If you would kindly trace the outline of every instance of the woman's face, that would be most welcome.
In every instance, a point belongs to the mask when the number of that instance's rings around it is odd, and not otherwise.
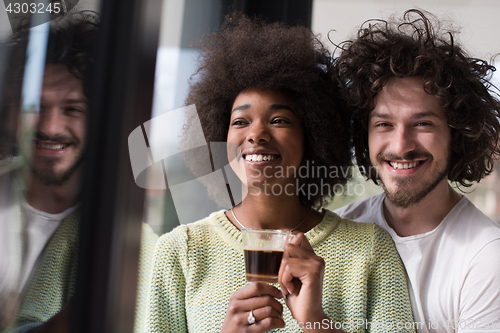
[[[229,147],[239,147],[241,154],[238,158],[233,158],[237,153],[229,151],[229,158],[232,167],[242,182],[250,188],[265,190],[269,193],[273,186],[274,193],[285,192],[285,188],[277,189],[275,184],[287,185],[293,182],[293,174],[300,166],[303,156],[303,146],[304,136],[302,124],[285,95],[277,91],[256,89],[248,89],[241,92],[236,98],[232,107],[231,117],[227,140]],[[292,188],[288,187],[289,193]]]

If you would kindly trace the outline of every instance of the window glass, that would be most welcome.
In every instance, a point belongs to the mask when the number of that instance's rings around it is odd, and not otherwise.
[[[81,10],[85,8],[94,8],[98,5],[97,0],[75,9],[76,2],[6,2],[2,12],[0,59],[0,250],[0,300],[0,329],[16,327],[34,327],[43,323],[62,310],[72,296],[76,279],[79,226],[81,177],[84,171],[84,154],[86,143],[89,91],[89,82],[94,63],[93,50],[97,35],[98,13]]]

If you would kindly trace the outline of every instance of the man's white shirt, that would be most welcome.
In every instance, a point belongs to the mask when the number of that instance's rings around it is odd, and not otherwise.
[[[398,236],[385,220],[383,210],[384,194],[380,194],[363,201],[349,204],[335,211],[338,215],[360,222],[375,222],[389,233],[393,239],[407,271],[411,302],[418,332],[490,332],[500,332],[500,227],[478,209],[464,196],[434,230],[422,234],[405,237]]]
[[[14,292],[22,292],[46,245],[63,220],[67,216],[78,208],[78,204],[58,214],[49,214],[34,208],[25,201],[21,184],[17,184],[15,170],[0,175],[0,292],[0,296],[6,296]]]
[[[21,281],[20,290],[23,290],[32,271],[35,267],[40,256],[46,245],[54,233],[60,225],[63,219],[77,209],[78,205],[71,207],[60,213],[56,214],[50,214],[37,209],[33,207],[22,198],[21,201],[22,211],[24,214],[26,223],[25,227],[26,239],[26,252],[24,262],[24,269]]]

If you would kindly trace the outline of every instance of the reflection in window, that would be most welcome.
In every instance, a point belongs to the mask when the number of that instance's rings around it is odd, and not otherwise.
[[[4,85],[1,117],[6,120],[2,129],[2,166],[0,178],[0,211],[1,217],[0,234],[6,241],[1,243],[8,254],[0,257],[1,282],[0,291],[9,301],[1,303],[2,327],[20,327],[21,332],[42,324],[59,312],[69,316],[68,310],[62,311],[73,295],[76,281],[79,230],[80,182],[83,171],[83,159],[86,140],[90,74],[93,67],[93,49],[97,35],[98,16],[93,13],[85,12],[76,12],[42,24],[33,19],[32,27],[19,28],[10,38],[4,80],[10,85]]]

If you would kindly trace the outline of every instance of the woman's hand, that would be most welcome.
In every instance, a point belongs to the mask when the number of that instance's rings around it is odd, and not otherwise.
[[[324,260],[315,254],[312,247],[303,233],[298,233],[291,238],[285,246],[284,253],[279,273],[279,282],[285,297],[286,303],[291,311],[292,315],[299,323],[314,322],[320,322],[328,317],[324,314],[322,306],[322,293],[325,264]]]
[[[227,332],[231,333],[238,332],[266,332],[272,329],[286,327],[282,317],[283,307],[275,298],[282,298],[281,291],[274,286],[263,283],[257,283],[253,282],[238,290],[231,296],[221,332]],[[256,321],[251,324],[249,320],[250,310]]]

